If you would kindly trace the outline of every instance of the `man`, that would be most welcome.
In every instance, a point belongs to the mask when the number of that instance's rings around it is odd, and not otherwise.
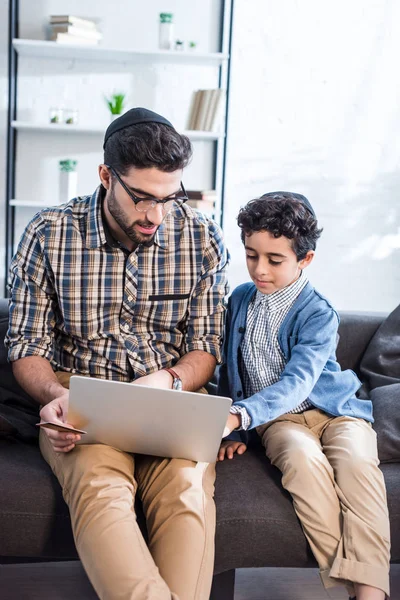
[[[42,405],[42,421],[67,420],[69,377],[74,374],[131,382],[161,388],[183,385],[184,390],[198,390],[209,380],[219,359],[226,288],[225,270],[227,257],[218,225],[185,205],[186,193],[180,178],[193,153],[189,139],[177,133],[168,120],[146,109],[134,108],[113,122],[105,132],[104,163],[98,168],[101,184],[93,195],[73,199],[68,204],[40,211],[27,226],[11,266],[12,275],[9,328],[7,342],[14,373],[21,386]],[[215,515],[213,498],[215,465],[181,460],[132,455],[104,445],[77,445],[75,434],[45,430],[40,432],[40,449],[63,488],[64,497],[69,506],[76,545],[87,574],[101,599],[119,600],[208,599],[213,572]],[[148,548],[137,526],[134,505],[136,491],[142,500],[149,537]]]

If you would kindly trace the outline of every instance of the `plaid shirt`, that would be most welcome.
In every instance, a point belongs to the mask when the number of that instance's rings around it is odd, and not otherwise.
[[[122,381],[129,381],[172,365],[183,355],[191,351],[200,350],[214,355],[219,363],[224,311],[224,300],[227,290],[225,270],[228,258],[220,229],[216,223],[185,205],[168,214],[156,234],[152,247],[139,246],[131,253],[121,248],[104,226],[102,212],[103,189],[101,185],[92,196],[79,197],[64,205],[46,209],[37,214],[26,228],[10,267],[12,277],[9,327],[6,339],[9,360],[14,361],[27,356],[41,356],[50,361],[53,369]]]
[[[281,325],[294,302],[308,281],[306,276],[302,270],[299,278],[292,284],[271,294],[263,294],[257,291],[249,305],[248,309],[245,335],[241,344],[242,366],[242,372],[245,392],[248,397],[273,384],[279,380],[281,374],[285,367],[285,360],[278,339],[278,333]],[[232,406],[230,413],[240,413],[242,420],[241,429],[248,429],[251,424],[250,418],[245,408]],[[290,413],[299,413],[313,406],[306,399]]]

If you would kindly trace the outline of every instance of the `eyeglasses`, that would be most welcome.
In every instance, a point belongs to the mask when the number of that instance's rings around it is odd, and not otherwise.
[[[109,165],[105,165],[113,174],[134,203],[136,210],[144,213],[154,208],[159,204],[162,204],[162,209],[165,214],[171,211],[175,207],[180,207],[189,199],[182,182],[180,184],[182,189],[174,195],[160,199],[153,197],[142,198],[135,195],[127,186],[113,167]]]

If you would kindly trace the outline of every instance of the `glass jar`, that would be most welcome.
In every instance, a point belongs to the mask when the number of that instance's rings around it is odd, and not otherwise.
[[[171,50],[173,47],[173,13],[160,13],[159,34],[159,48],[163,50]]]

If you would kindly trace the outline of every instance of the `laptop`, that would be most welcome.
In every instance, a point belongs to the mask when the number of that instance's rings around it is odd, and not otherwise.
[[[71,376],[70,384],[68,422],[85,431],[78,444],[106,444],[127,452],[145,454],[163,457],[180,458],[203,462],[215,462],[231,404],[229,398],[191,392],[160,389],[128,383],[77,376]]]

